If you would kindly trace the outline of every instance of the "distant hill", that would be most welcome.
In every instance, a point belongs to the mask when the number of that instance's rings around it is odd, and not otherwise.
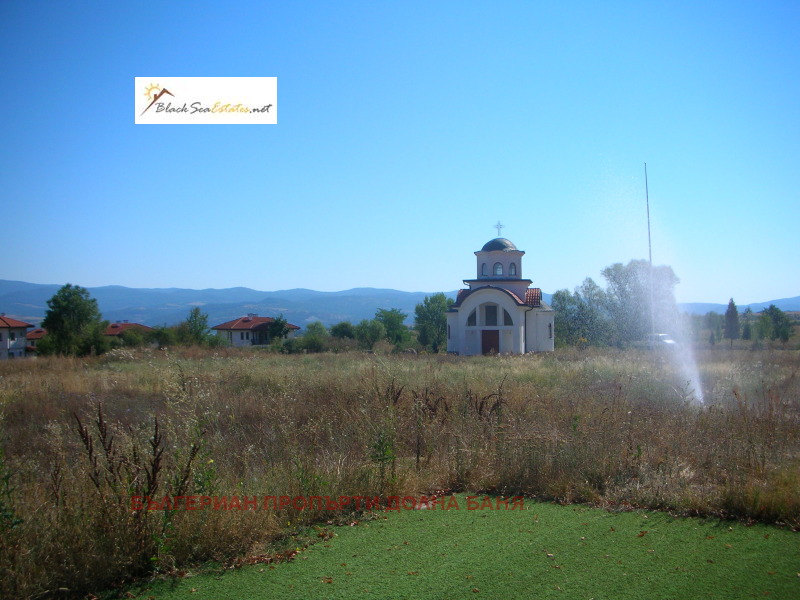
[[[800,296],[795,297],[780,299],[746,305],[736,305],[740,314],[748,307],[755,313],[759,312],[767,308],[772,304],[783,311],[800,311]],[[690,314],[705,314],[709,312],[715,312],[723,315],[727,309],[727,303],[723,304],[705,303],[683,303],[678,305],[682,310]]]
[[[178,288],[132,288],[121,286],[105,286],[87,289],[97,301],[104,318],[113,321],[127,320],[152,326],[176,324],[185,319],[192,307],[199,306],[209,317],[209,323],[215,325],[253,312],[261,316],[283,316],[290,322],[303,327],[308,323],[318,320],[329,326],[347,319],[355,324],[363,319],[373,318],[377,309],[397,308],[408,315],[407,323],[413,322],[414,307],[434,292],[408,292],[389,289],[359,288],[334,292],[324,292],[301,288],[276,291],[261,291],[243,287],[197,290]],[[19,319],[38,325],[47,310],[47,301],[62,286],[54,284],[36,284],[17,281],[0,280],[0,311]],[[773,304],[786,311],[800,310],[800,296],[796,297],[753,304],[750,309],[757,312]],[[710,311],[724,313],[728,304],[687,303],[679,305],[685,311],[694,314],[704,314]],[[543,294],[544,301],[550,304],[551,294]],[[448,297],[455,298],[457,291],[445,292]],[[738,306],[741,313],[747,306]]]
[[[432,293],[399,291],[388,289],[362,288],[333,292],[321,292],[302,288],[276,291],[259,291],[244,287],[196,290],[177,288],[130,288],[122,286],[102,286],[88,289],[92,297],[96,299],[104,318],[113,321],[127,320],[153,326],[175,324],[185,319],[192,307],[198,306],[209,315],[209,324],[217,324],[251,313],[267,316],[283,315],[289,322],[302,326],[318,319],[328,326],[348,319],[353,322],[373,318],[378,308],[397,308],[409,315],[408,323],[412,323],[415,306]],[[38,325],[47,310],[47,301],[62,286],[0,280],[0,311],[19,319]],[[456,291],[445,293],[455,299]]]

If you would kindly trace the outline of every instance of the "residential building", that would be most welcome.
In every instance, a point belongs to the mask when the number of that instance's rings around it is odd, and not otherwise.
[[[37,346],[40,340],[47,334],[47,330],[42,328],[37,328],[27,332],[27,345],[26,350],[28,354],[35,354],[37,351]]]
[[[216,334],[226,340],[229,345],[234,346],[264,345],[270,343],[270,324],[275,320],[270,317],[260,317],[253,313],[251,313],[246,316],[211,327],[218,333]],[[287,324],[290,331],[290,337],[300,329],[300,327],[292,324]]]
[[[0,360],[16,358],[21,358],[26,356],[27,337],[27,329],[35,326],[34,325],[11,318],[2,313],[0,316]]]

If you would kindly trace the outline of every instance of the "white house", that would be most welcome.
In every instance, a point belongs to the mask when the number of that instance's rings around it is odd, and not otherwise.
[[[35,326],[34,325],[7,317],[4,313],[0,315],[0,360],[25,357],[26,356],[27,336],[27,329]]]
[[[212,327],[213,330],[217,331],[217,335],[223,338],[230,346],[245,346],[269,344],[269,334],[270,324],[275,320],[270,317],[260,317],[255,314],[251,313],[247,317],[243,317]],[[288,323],[287,324],[290,331],[289,338],[301,327]]]
[[[456,302],[447,311],[447,348],[449,352],[465,355],[497,353],[521,354],[529,352],[554,351],[554,312],[547,304],[543,303],[540,289],[530,287],[532,280],[522,278],[522,257],[526,252],[518,250],[512,242],[504,238],[496,238],[486,243],[481,250],[475,253],[477,260],[476,279],[463,280],[468,289],[459,290]]]

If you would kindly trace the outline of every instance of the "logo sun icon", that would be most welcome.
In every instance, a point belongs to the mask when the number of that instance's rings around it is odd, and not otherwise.
[[[146,89],[144,94],[150,102],[146,108],[142,112],[140,116],[147,112],[163,95],[175,96],[170,91],[165,88],[163,88],[158,84],[151,83]]]
[[[161,89],[161,85],[152,83],[146,87],[144,94],[148,99],[152,101]]]

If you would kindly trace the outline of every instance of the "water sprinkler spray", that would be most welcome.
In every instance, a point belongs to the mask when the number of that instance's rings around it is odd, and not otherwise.
[[[655,334],[654,311],[653,271],[651,235],[650,221],[649,200],[649,194],[646,161],[644,164],[645,173],[646,195],[647,217],[648,242],[649,262],[649,277],[650,313],[651,329],[650,333]],[[650,344],[653,345],[653,336],[651,335],[650,338]]]

